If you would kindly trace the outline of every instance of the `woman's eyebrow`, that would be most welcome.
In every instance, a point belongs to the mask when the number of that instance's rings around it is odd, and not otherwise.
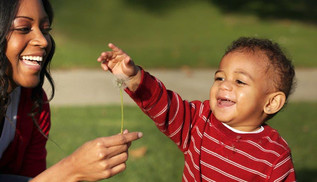
[[[26,16],[16,16],[15,19],[21,18],[28,19],[32,21],[34,21],[34,19],[30,17]],[[49,21],[49,17],[47,16],[43,16],[45,17],[41,18],[41,21]]]
[[[16,18],[23,18],[28,19],[32,21],[33,21],[33,18],[26,16],[17,16],[14,18],[18,19]]]

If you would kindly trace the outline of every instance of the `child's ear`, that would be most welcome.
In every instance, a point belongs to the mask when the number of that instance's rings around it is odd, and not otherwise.
[[[283,106],[285,104],[286,98],[285,94],[282,92],[274,92],[269,95],[266,104],[264,106],[264,112],[267,114],[273,114],[278,112]]]

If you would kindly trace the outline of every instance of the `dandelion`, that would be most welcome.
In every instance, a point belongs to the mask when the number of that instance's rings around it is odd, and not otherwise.
[[[120,87],[120,91],[121,105],[121,135],[123,132],[124,118],[123,103],[123,91],[122,87]]]
[[[113,84],[114,84],[115,87],[119,88],[121,103],[121,131],[119,132],[123,133],[124,121],[124,114],[123,97],[123,90],[127,87],[126,83],[128,82],[128,77],[126,75],[122,74],[118,74],[112,75],[114,74],[108,74],[109,78],[111,79]]]
[[[123,88],[127,87],[126,86],[125,81],[125,79],[121,79],[117,78],[116,81],[117,84],[116,84],[120,91],[121,105],[121,135],[123,132],[124,120],[124,116],[123,101]]]

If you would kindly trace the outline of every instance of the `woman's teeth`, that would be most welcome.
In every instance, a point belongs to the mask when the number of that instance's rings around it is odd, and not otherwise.
[[[21,58],[24,63],[31,66],[40,66],[43,59],[43,57],[41,56],[22,56],[22,58]]]
[[[35,61],[40,62],[44,59],[40,56],[22,56],[22,59],[24,60]]]

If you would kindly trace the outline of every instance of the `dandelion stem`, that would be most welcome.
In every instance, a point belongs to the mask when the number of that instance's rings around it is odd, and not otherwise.
[[[120,87],[120,91],[121,103],[121,135],[123,132],[123,127],[124,119],[123,104],[123,93],[122,89],[123,91],[122,87]]]

